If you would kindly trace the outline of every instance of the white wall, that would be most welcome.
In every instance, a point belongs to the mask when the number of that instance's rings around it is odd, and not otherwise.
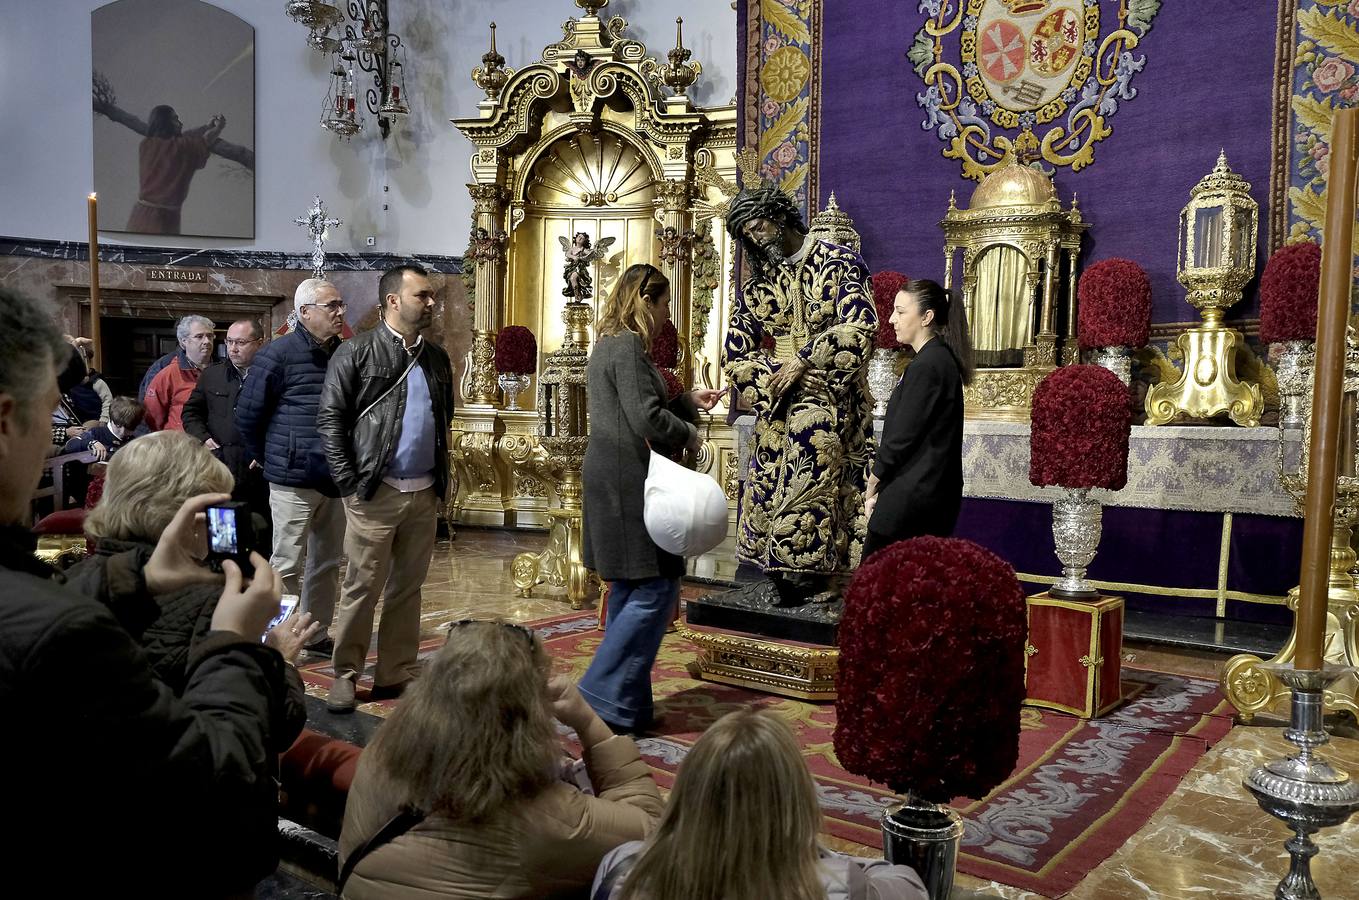
[[[383,142],[375,124],[346,143],[317,125],[327,83],[328,61],[304,44],[305,29],[285,17],[282,0],[216,0],[216,4],[252,24],[256,30],[256,216],[254,241],[108,234],[100,238],[109,243],[302,251],[310,248],[302,229],[292,223],[319,193],[345,225],[332,230],[331,251],[366,251],[365,237],[375,236],[377,251],[459,255],[466,245],[471,205],[466,189],[472,148],[448,120],[473,115],[482,96],[468,76],[488,47],[488,22],[498,22],[497,46],[511,68],[537,61],[544,46],[561,39],[560,23],[582,12],[569,0],[389,0],[393,28],[407,43],[407,86],[413,113]],[[87,236],[85,195],[92,189],[92,117],[90,99],[90,11],[102,4],[96,0],[0,0],[0,122],[0,234],[29,238],[84,241]],[[614,0],[602,13],[628,18],[630,37],[644,41],[659,59],[673,44],[676,9],[685,17],[685,42],[705,68],[691,94],[700,105],[728,104],[736,91],[736,24],[730,0]]]

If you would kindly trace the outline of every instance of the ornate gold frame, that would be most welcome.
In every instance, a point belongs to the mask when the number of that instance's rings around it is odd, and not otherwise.
[[[1058,365],[1080,361],[1075,337],[1077,263],[1082,235],[1090,224],[1083,219],[1073,196],[1069,210],[1064,211],[1049,177],[1011,157],[1010,163],[987,175],[973,193],[969,209],[959,209],[951,191],[948,209],[940,225],[945,235],[945,287],[953,287],[955,255],[962,253],[962,297],[970,323],[975,320],[974,305],[978,292],[977,262],[992,248],[1005,245],[1019,252],[1026,262],[1027,301],[1038,307],[1032,342],[1024,348],[1022,368],[981,368],[964,391],[966,417],[983,420],[1029,422],[1034,387]],[[1067,293],[1063,336],[1057,334],[1059,300],[1064,278]]]
[[[686,384],[722,388],[724,380],[717,363],[732,296],[726,276],[734,251],[718,214],[735,173],[736,108],[697,108],[685,93],[701,70],[676,33],[677,45],[662,63],[628,35],[625,19],[597,15],[604,2],[584,4],[586,15],[564,23],[562,40],[545,48],[539,60],[514,72],[492,46],[471,77],[486,93],[475,114],[452,123],[476,146],[472,158],[473,238],[467,254],[472,284],[473,337],[460,387],[463,400],[452,426],[450,452],[457,483],[448,514],[454,522],[484,526],[554,529],[548,552],[514,567],[524,593],[541,583],[566,590],[574,606],[582,605],[588,584],[579,563],[578,454],[553,454],[543,447],[541,410],[502,410],[493,362],[495,333],[506,324],[528,325],[540,337],[539,397],[550,358],[577,333],[587,349],[596,308],[613,280],[628,264],[645,261],[658,265],[671,280],[673,317],[681,339],[681,377]],[[573,319],[562,330],[561,255],[553,237],[579,227],[616,237],[614,252],[596,264],[594,307],[571,311]],[[712,428],[704,453],[708,469],[724,484],[728,460],[735,460],[735,432],[723,424]],[[551,373],[554,384],[573,381],[576,375],[556,368]],[[620,175],[613,154],[629,159]]]

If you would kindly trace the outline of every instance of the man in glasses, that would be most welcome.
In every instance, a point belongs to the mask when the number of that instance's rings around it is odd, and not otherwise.
[[[233,498],[249,503],[252,511],[269,520],[269,489],[258,463],[243,442],[236,425],[236,407],[240,389],[249,373],[256,354],[263,345],[264,331],[257,319],[248,318],[235,321],[228,329],[226,341],[227,359],[210,365],[203,373],[183,409],[183,424],[185,432],[202,442],[230,469],[235,481]]]
[[[335,285],[322,279],[308,278],[297,287],[294,303],[297,326],[286,335],[271,342],[256,354],[248,376],[243,380],[236,406],[236,423],[247,450],[262,467],[269,489],[269,500],[274,534],[271,564],[283,581],[284,593],[301,595],[301,609],[322,625],[321,637],[306,648],[313,654],[329,655],[333,646],[327,634],[333,618],[338,591],[338,569],[343,549],[345,523],[343,510],[316,425],[318,403],[331,356],[340,343],[346,305]]]
[[[202,370],[210,364],[215,340],[215,325],[209,318],[196,315],[187,315],[176,324],[176,336],[181,349],[175,363],[166,366],[151,380],[145,395],[144,403],[146,410],[145,422],[151,431],[170,430],[182,430],[182,408],[199,380]]]
[[[449,483],[447,436],[454,403],[452,366],[445,350],[422,335],[434,324],[435,292],[424,268],[403,264],[386,271],[379,282],[381,324],[351,340],[337,352],[327,375],[318,420],[331,470],[343,496],[347,530],[345,549],[349,561],[335,631],[334,678],[327,702],[329,711],[342,713],[354,710],[356,682],[364,670],[379,596],[384,604],[378,630],[378,653],[371,699],[397,697],[417,672],[422,588],[434,549],[438,510],[447,494]]]

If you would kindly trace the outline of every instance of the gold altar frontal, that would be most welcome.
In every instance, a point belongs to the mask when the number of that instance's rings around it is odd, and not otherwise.
[[[697,649],[696,659],[687,666],[692,677],[803,700],[818,701],[834,700],[836,696],[835,682],[839,658],[838,648],[760,637],[718,629],[682,624],[677,633]]]

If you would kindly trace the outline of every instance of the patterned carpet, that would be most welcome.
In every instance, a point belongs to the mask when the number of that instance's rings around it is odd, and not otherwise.
[[[958,870],[976,877],[1011,885],[1052,897],[1061,897],[1141,827],[1210,746],[1231,729],[1230,710],[1213,681],[1125,668],[1123,675],[1124,705],[1099,720],[1085,721],[1056,712],[1024,709],[1020,764],[1011,777],[985,799],[953,801],[967,823]],[[880,814],[897,801],[893,793],[841,769],[831,748],[835,717],[833,706],[779,698],[739,688],[692,679],[686,666],[695,656],[689,644],[674,635],[666,636],[653,676],[658,722],[653,735],[638,742],[662,789],[670,788],[676,770],[697,737],[717,718],[738,707],[752,703],[775,710],[795,728],[818,787],[827,834],[846,842],[881,851]],[[580,612],[532,622],[553,658],[554,670],[580,677],[602,637],[593,612]],[[328,662],[302,667],[303,676],[313,693],[329,686]],[[359,699],[364,710],[384,715],[397,701],[363,703],[370,681],[360,681]],[[436,650],[439,640],[422,645],[422,655]]]

